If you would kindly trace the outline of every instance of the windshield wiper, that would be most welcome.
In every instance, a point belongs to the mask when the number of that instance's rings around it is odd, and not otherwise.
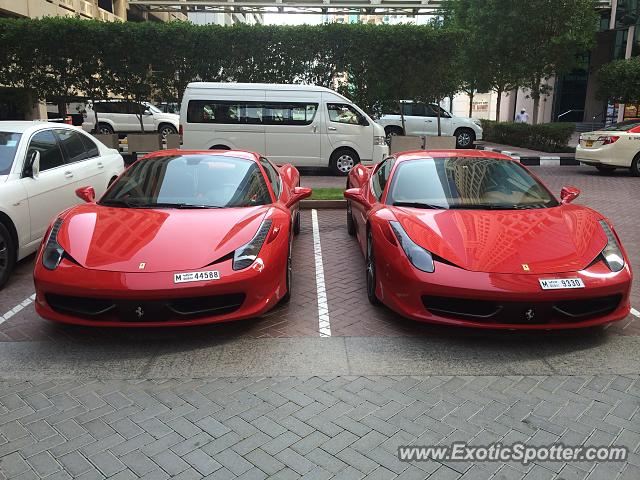
[[[393,202],[392,206],[405,207],[415,208],[430,209],[447,209],[446,206],[430,204],[421,202],[409,202],[399,201],[397,202]]]
[[[169,203],[163,202],[165,203],[160,203],[146,204],[142,206],[145,208],[165,208],[188,209],[215,209],[223,207],[212,205],[195,204],[183,203]]]
[[[453,205],[449,208],[454,209],[466,209],[501,210],[518,210],[529,209],[542,208],[540,204],[463,204],[459,205]]]
[[[122,199],[106,199],[108,200],[103,200],[98,203],[99,205],[106,206],[111,206],[129,208],[136,208],[138,205],[129,201]]]

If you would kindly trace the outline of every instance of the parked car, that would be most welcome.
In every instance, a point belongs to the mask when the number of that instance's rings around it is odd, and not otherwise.
[[[187,86],[182,102],[180,118],[183,136],[183,149],[241,149],[263,153],[275,163],[282,164],[290,163],[297,166],[330,167],[334,174],[345,175],[358,163],[370,164],[381,161],[388,153],[383,128],[372,120],[367,114],[345,97],[327,88],[307,85],[249,84],[235,83],[192,83]]]
[[[156,103],[155,106],[163,112],[166,113],[170,113],[179,115],[180,109],[180,104],[176,102],[159,102],[161,103]]]
[[[79,202],[74,191],[81,186],[90,185],[100,194],[106,191],[107,187],[125,169],[122,157],[117,151],[109,149],[78,128],[57,123],[4,121],[0,123],[0,286],[4,285],[8,279],[15,262],[34,252],[40,243],[52,217]]]
[[[480,328],[530,329],[556,329],[594,326],[622,319],[629,314],[632,273],[628,258],[610,221],[588,207],[570,204],[580,193],[576,187],[563,187],[559,201],[538,178],[509,157],[497,153],[443,150],[402,153],[390,157],[374,169],[358,166],[349,175],[345,196],[348,200],[347,228],[357,239],[366,260],[367,295],[372,304],[383,303],[401,315],[420,321]]]
[[[254,317],[267,311],[290,297],[291,287],[293,236],[300,230],[299,201],[311,194],[311,189],[299,187],[299,172],[291,165],[277,167],[259,154],[237,151],[195,151],[165,150],[147,156],[132,165],[96,204],[94,190],[87,186],[77,192],[87,203],[66,211],[53,220],[35,265],[36,309],[42,317],[54,321],[93,326],[174,326],[200,324]]]
[[[633,176],[640,176],[640,119],[633,119],[612,125],[593,132],[580,134],[579,143],[576,148],[576,159],[582,163],[596,167],[601,172],[610,172],[618,168],[629,168]]]
[[[179,129],[179,116],[171,113],[165,113],[153,105],[147,102],[140,103],[122,100],[105,100],[86,105],[85,120],[82,126],[85,131],[90,132],[95,129],[95,116],[94,112],[98,112],[98,123],[96,132],[102,134],[125,133],[138,133],[142,132],[138,113],[142,113],[142,119],[145,132],[159,132],[164,139],[168,134],[177,134]]]
[[[456,148],[473,148],[475,140],[482,140],[483,131],[479,120],[461,117],[456,117],[438,105],[407,101],[402,101],[400,105],[403,115],[400,115],[400,111],[390,114],[384,114],[376,121],[384,127],[388,143],[390,143],[392,137],[397,135],[418,136],[431,136],[438,135],[438,109],[440,112],[441,134],[447,136],[456,136]]]

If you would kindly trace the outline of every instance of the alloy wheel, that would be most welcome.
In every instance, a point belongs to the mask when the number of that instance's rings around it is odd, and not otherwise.
[[[462,147],[466,147],[470,145],[472,141],[471,135],[467,132],[466,131],[460,133],[457,138],[458,146]]]

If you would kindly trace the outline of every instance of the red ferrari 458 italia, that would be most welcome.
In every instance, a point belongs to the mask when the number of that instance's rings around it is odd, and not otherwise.
[[[46,319],[75,324],[98,326],[171,326],[200,324],[254,317],[270,309],[280,301],[288,299],[291,289],[291,248],[293,235],[300,229],[298,202],[311,194],[311,189],[299,187],[299,172],[290,164],[279,168],[257,154],[238,151],[174,151],[155,152],[136,162],[120,176],[96,204],[91,186],[76,191],[87,203],[69,209],[54,219],[39,251],[34,272],[37,312]]]
[[[347,226],[350,233],[356,235],[366,259],[367,295],[373,304],[381,302],[402,315],[420,321],[485,328],[544,329],[586,327],[623,319],[630,311],[629,298],[632,274],[627,256],[609,220],[589,208],[571,203],[580,193],[576,187],[563,187],[559,200],[527,169],[507,156],[488,152],[450,150],[406,152],[392,156],[373,167],[358,166],[350,172],[345,196],[348,200]]]

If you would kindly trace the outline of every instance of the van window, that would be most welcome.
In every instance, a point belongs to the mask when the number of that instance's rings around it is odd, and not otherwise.
[[[370,123],[354,108],[350,105],[337,103],[328,103],[327,105],[330,121],[340,123],[366,126]]]
[[[187,123],[196,123],[239,124],[286,125],[310,125],[314,120],[318,107],[318,103],[268,102],[270,103],[256,102],[191,100],[188,105],[187,114]]]

